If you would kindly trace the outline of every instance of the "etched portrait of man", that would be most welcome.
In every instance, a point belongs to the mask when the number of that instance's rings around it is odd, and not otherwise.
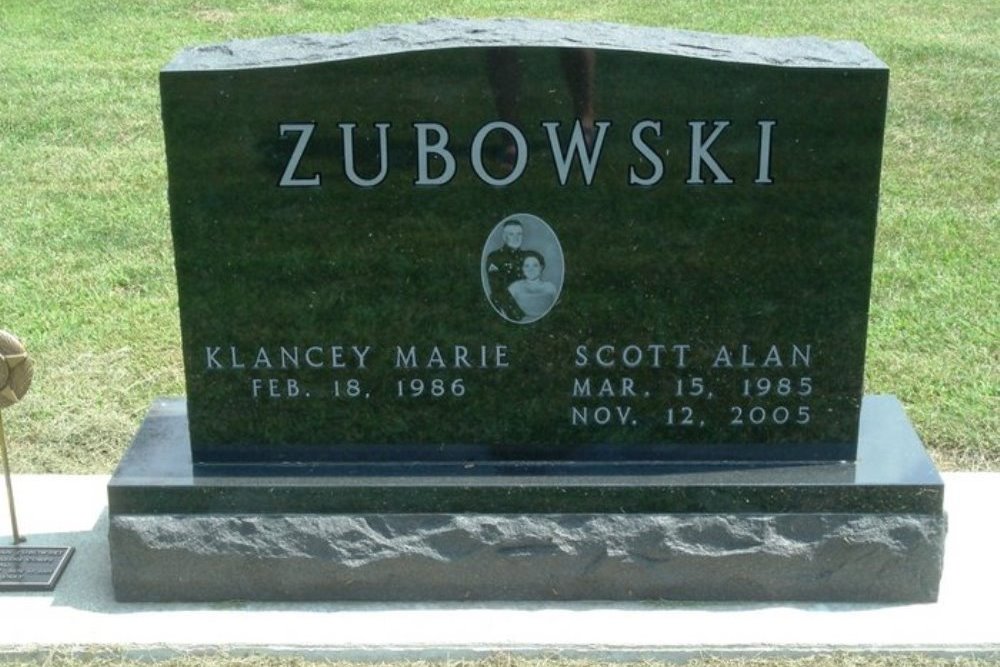
[[[511,294],[508,288],[521,277],[523,264],[526,253],[522,248],[524,232],[522,223],[515,219],[509,219],[502,224],[502,246],[488,254],[486,262],[486,272],[488,279],[490,300],[496,310],[509,319],[517,321],[524,317],[524,313]]]

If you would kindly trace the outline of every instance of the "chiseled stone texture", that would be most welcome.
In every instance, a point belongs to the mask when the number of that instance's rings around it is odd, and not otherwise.
[[[110,536],[115,595],[121,601],[298,600],[614,600],[647,599],[761,601],[935,601],[942,564],[946,519],[939,515],[831,514],[727,515],[382,515],[211,515],[189,516],[119,515],[111,518]]]
[[[885,68],[885,64],[860,43],[848,41],[833,41],[810,37],[760,38],[598,22],[568,22],[534,19],[446,19],[436,18],[414,24],[378,26],[345,34],[328,35],[314,34],[280,36],[191,47],[179,53],[164,71],[238,69],[244,68],[289,66],[438,48],[532,46],[536,47],[593,48],[638,51],[710,60],[770,65],[820,68],[827,67],[862,67]]]

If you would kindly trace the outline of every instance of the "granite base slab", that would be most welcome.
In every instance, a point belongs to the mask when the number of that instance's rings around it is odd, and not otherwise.
[[[563,474],[540,474],[537,467],[469,471],[458,468],[327,467],[288,474],[196,469],[188,455],[182,400],[158,401],[109,485],[110,546],[115,597],[121,601],[302,600],[608,600],[647,599],[758,601],[934,601],[937,595],[946,529],[942,481],[895,398],[867,397],[863,406],[858,462],[759,466],[677,466],[632,468],[624,464],[566,471],[565,464],[551,464]]]
[[[921,515],[462,515],[119,516],[111,519],[111,549],[116,596],[119,601],[313,600],[416,601],[503,600],[624,600],[647,599],[788,601],[931,601],[936,599],[943,557],[944,518]]]

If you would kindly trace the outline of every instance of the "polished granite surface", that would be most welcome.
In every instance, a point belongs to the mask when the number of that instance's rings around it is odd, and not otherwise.
[[[848,512],[940,514],[943,500],[943,482],[897,400],[890,396],[866,396],[862,412],[859,458],[855,463],[690,464],[638,462],[623,463],[513,462],[505,464],[427,464],[191,465],[184,399],[158,399],[109,485],[110,514],[263,513],[414,513],[465,512],[469,513],[708,512],[723,513]]]
[[[386,39],[382,47],[356,51],[314,38],[193,49],[160,76],[193,458],[201,462],[396,461],[484,465],[526,461],[769,461],[853,460],[858,429],[888,70],[862,46],[812,40],[747,40],[646,29],[602,28],[560,47],[553,24],[526,22],[515,31],[489,22],[440,42],[427,42],[435,27],[372,33],[354,42]],[[520,246],[504,236],[512,219],[520,226]],[[239,60],[256,49],[267,66]],[[291,47],[307,43],[311,57]]]

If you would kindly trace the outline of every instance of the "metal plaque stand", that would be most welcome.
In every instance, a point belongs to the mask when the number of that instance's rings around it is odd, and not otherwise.
[[[0,329],[0,460],[3,468],[14,547],[0,547],[0,591],[52,591],[74,552],[73,547],[51,546],[39,546],[25,547],[17,546],[26,541],[19,533],[14,502],[12,481],[2,418],[2,409],[17,403],[27,392],[33,376],[33,364],[22,344],[13,334]]]
[[[0,410],[0,458],[2,462],[9,508],[13,542],[16,545],[26,540],[18,533],[18,530],[9,462],[7,452],[2,416],[2,410]]]

